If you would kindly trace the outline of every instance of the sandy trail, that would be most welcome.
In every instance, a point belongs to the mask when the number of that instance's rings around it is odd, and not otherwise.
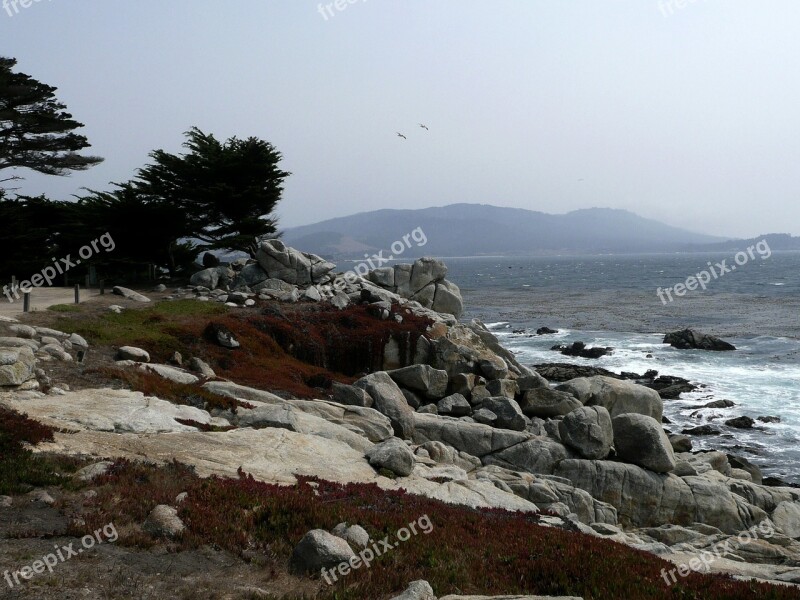
[[[70,304],[74,303],[74,288],[53,287],[51,288],[35,288],[31,293],[31,311],[41,311],[46,309],[51,306],[58,304]],[[23,305],[21,293],[18,301],[12,293],[11,297],[15,302],[9,302],[7,297],[0,292],[0,316],[16,318],[20,317],[23,313]],[[99,290],[88,290],[82,289],[80,293],[81,303],[92,298],[100,296]]]

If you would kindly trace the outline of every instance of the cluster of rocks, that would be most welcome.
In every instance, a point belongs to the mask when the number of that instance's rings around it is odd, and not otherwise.
[[[766,522],[777,534],[739,551],[742,561],[775,566],[766,579],[800,581],[800,569],[792,567],[800,558],[800,489],[764,486],[757,467],[717,452],[691,454],[686,438],[668,435],[662,426],[663,402],[660,392],[626,377],[577,372],[552,386],[540,373],[521,364],[481,322],[458,323],[451,312],[439,314],[412,298],[422,290],[434,306],[447,270],[426,258],[400,272],[409,274],[408,284],[385,270],[340,292],[350,301],[398,302],[430,315],[433,322],[406,359],[385,361],[399,366],[365,375],[352,385],[333,384],[329,398],[314,400],[289,399],[227,381],[211,380],[203,373],[186,370],[177,365],[153,365],[141,349],[120,347],[117,357],[124,364],[233,398],[242,404],[236,411],[181,406],[119,390],[85,390],[54,398],[33,392],[3,403],[64,430],[88,432],[92,435],[57,435],[57,446],[65,453],[176,460],[196,467],[200,475],[234,475],[240,468],[266,482],[293,483],[297,473],[338,482],[373,482],[386,489],[400,489],[457,504],[532,512],[551,511],[552,523],[667,556],[698,549]],[[272,241],[262,243],[257,263],[242,262],[239,268],[211,266],[192,280],[212,294],[261,294],[276,298],[261,284],[271,280],[293,288],[288,297],[331,282],[333,265]],[[292,564],[303,565],[323,560],[313,547],[326,546],[336,558],[351,554],[355,538],[344,525],[339,532],[310,532]],[[27,366],[9,355],[5,378],[25,376]],[[39,354],[47,333],[34,330]],[[681,382],[660,380],[661,392]],[[176,515],[162,507],[160,516],[169,521]],[[230,431],[200,431],[204,425]],[[657,372],[644,377],[656,386]]]
[[[730,418],[725,418],[719,410],[730,409],[737,405],[732,401],[723,399],[710,402],[697,407],[689,416],[693,419],[705,419],[711,423],[720,419],[729,428],[742,430],[763,429],[765,425],[780,423],[782,418],[775,416],[759,416],[755,419],[746,415]],[[708,436],[719,435],[723,432],[709,423],[699,426],[683,428],[682,433],[686,435]]]
[[[497,341],[482,325],[475,323],[450,327],[443,336],[432,340],[429,363],[367,375],[351,386],[334,385],[333,403],[375,410],[389,419],[393,438],[379,442],[364,454],[368,462],[382,474],[388,472],[399,478],[414,476],[422,463],[435,469],[443,480],[482,480],[537,505],[590,526],[596,523],[629,527],[656,527],[667,523],[687,527],[699,521],[731,534],[770,518],[775,506],[740,495],[742,483],[754,485],[751,472],[716,464],[725,479],[716,476],[702,459],[675,450],[686,450],[685,441],[668,437],[662,426],[663,404],[658,392],[633,382],[601,376],[573,379],[552,388],[540,375],[493,351]],[[800,499],[800,492],[781,490],[792,503]]]
[[[37,362],[61,361],[65,362],[82,361],[88,348],[88,344],[84,338],[74,333],[70,334],[44,327],[34,327],[17,323],[8,324],[6,335],[0,336],[0,391],[22,391],[35,390],[41,388],[52,389],[51,381],[41,369],[37,367]],[[54,390],[57,394],[62,389],[58,388]]]
[[[400,303],[458,317],[463,313],[463,302],[458,286],[446,280],[447,268],[442,262],[431,258],[422,258],[411,264],[401,264],[390,267],[380,267],[361,275],[351,272],[345,274],[335,273],[336,265],[318,256],[288,247],[279,240],[266,240],[261,242],[254,260],[240,259],[229,265],[210,266],[194,274],[190,281],[192,288],[178,291],[179,295],[194,294],[200,298],[238,305],[248,305],[257,298],[293,302],[304,300],[318,302],[327,301],[340,308],[365,300],[387,303]]]
[[[398,481],[421,479],[440,482],[481,482],[587,526],[599,523],[619,527],[656,527],[666,524],[689,526],[698,521],[730,534],[772,517],[775,507],[737,493],[742,482],[756,486],[752,472],[716,465],[726,480],[715,477],[688,452],[692,444],[680,436],[668,436],[662,425],[663,401],[656,390],[625,379],[604,376],[576,377],[552,387],[540,374],[520,364],[479,321],[467,324],[435,322],[416,357],[417,364],[366,375],[352,385],[335,384],[327,403],[284,399],[224,382],[206,382],[207,389],[261,406],[231,414],[213,414],[236,427],[276,428],[338,440],[358,452],[378,477],[385,476]],[[172,378],[174,370],[139,362],[139,366]],[[787,502],[800,500],[800,493],[787,491]]]
[[[199,474],[235,474],[239,466],[263,481],[290,483],[295,472],[341,482],[375,482],[387,489],[401,489],[454,503],[535,512],[544,509],[561,516],[553,525],[579,527],[582,531],[667,556],[732,536],[765,521],[776,529],[776,537],[742,551],[743,561],[775,566],[771,578],[786,574],[799,577],[798,570],[781,567],[800,556],[800,491],[790,488],[766,487],[757,483],[757,469],[717,453],[693,454],[675,451],[657,420],[662,404],[654,391],[630,382],[599,377],[568,382],[564,388],[580,405],[560,418],[534,420],[521,431],[472,422],[466,418],[413,411],[391,373],[379,372],[339,389],[364,403],[349,405],[327,400],[282,399],[270,393],[224,381],[206,382],[204,388],[248,403],[236,411],[203,411],[120,390],[85,390],[60,397],[28,396],[9,406],[64,430],[92,430],[92,436],[58,435],[61,451],[114,457],[171,458],[197,467]],[[225,433],[205,433],[185,423],[236,427]],[[443,388],[443,377],[426,369],[430,389]],[[401,376],[408,383],[409,371]]]
[[[650,370],[642,374],[630,372],[615,373],[601,367],[563,363],[546,363],[535,365],[535,370],[551,382],[564,382],[575,378],[584,377],[603,376],[611,378],[631,381],[657,391],[663,400],[678,399],[682,393],[686,393],[694,391],[702,387],[684,378],[673,376],[662,376],[655,370]]]
[[[196,384],[203,380],[214,379],[216,375],[212,368],[204,361],[197,357],[192,357],[186,362],[179,352],[173,353],[171,364],[161,364],[151,363],[151,358],[148,352],[140,348],[129,346],[117,348],[115,356],[116,365],[122,367],[131,367],[146,372],[150,372],[175,383],[184,384]]]
[[[415,301],[424,307],[440,313],[451,314],[458,318],[463,314],[463,301],[458,286],[446,279],[447,267],[443,262],[432,258],[421,258],[413,264],[400,264],[393,267],[380,267],[371,271],[367,275],[368,280],[384,289],[400,297]]]

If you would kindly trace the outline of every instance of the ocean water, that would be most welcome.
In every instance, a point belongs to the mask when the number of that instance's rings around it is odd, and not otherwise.
[[[712,263],[733,257],[729,255],[653,255],[616,257],[448,258],[449,278],[461,287],[467,310],[465,318],[479,318],[487,324],[524,364],[563,362],[599,366],[616,372],[657,370],[661,375],[678,375],[703,386],[700,390],[665,402],[665,414],[674,424],[666,426],[673,431],[710,423],[723,433],[719,436],[692,438],[696,449],[719,449],[739,454],[759,465],[765,473],[800,485],[800,253],[774,253],[766,260],[759,257],[710,283],[706,291],[698,290],[664,304],[655,289],[673,286]],[[665,332],[690,327],[725,338],[737,347],[737,351],[721,353],[678,350],[661,343]],[[592,346],[612,346],[614,354],[595,360],[567,357],[549,349],[555,344],[581,340]],[[758,424],[754,430],[736,430],[723,425],[725,420],[743,415],[780,417],[780,424]],[[725,398],[737,404],[731,409],[700,409],[701,404]],[[557,335],[533,336],[542,325],[560,330]],[[524,328],[526,335],[513,333]]]

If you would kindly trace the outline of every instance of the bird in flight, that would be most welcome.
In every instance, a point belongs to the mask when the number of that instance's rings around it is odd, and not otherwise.
[[[423,124],[419,124],[420,127],[428,131],[429,131],[429,130],[428,126],[427,126]]]
[[[398,132],[397,135],[398,136],[404,139],[405,140],[407,140],[407,137],[401,133]]]

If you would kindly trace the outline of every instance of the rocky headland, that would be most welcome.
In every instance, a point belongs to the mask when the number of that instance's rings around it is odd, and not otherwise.
[[[28,461],[58,458],[62,468],[71,468],[68,480],[26,481],[19,473],[0,489],[0,524],[21,544],[20,521],[50,536],[82,533],[104,519],[125,521],[124,548],[166,547],[167,556],[215,546],[241,561],[233,568],[248,571],[255,555],[269,556],[270,585],[239,586],[240,597],[398,598],[480,598],[471,593],[528,593],[591,598],[751,597],[800,598],[800,489],[764,485],[758,467],[721,452],[693,453],[690,439],[663,429],[663,400],[691,383],[650,374],[626,377],[556,364],[535,368],[521,364],[480,321],[460,322],[464,303],[443,262],[428,258],[371,271],[367,276],[344,277],[331,263],[273,240],[262,243],[256,259],[206,267],[181,288],[140,293],[116,287],[114,299],[0,324],[0,434],[26,415],[15,431]],[[391,532],[370,509],[341,508],[348,500],[412,519],[405,501],[430,515],[436,544],[379,586],[366,568],[329,586],[319,580],[320,568],[333,568],[367,548],[368,540]],[[436,550],[461,543],[446,536],[476,518],[489,546],[508,544],[506,571],[538,569],[541,576],[500,577],[461,574],[458,584],[436,574]],[[323,505],[288,525],[263,507],[277,496],[299,509],[314,501]],[[535,559],[514,541],[522,531],[529,541],[543,534],[553,557]],[[248,523],[219,542],[210,510],[226,515],[220,522]],[[39,527],[30,502],[39,503],[60,526]],[[262,547],[255,532],[272,527],[284,535]],[[724,346],[684,334],[675,343]],[[624,564],[593,564],[603,554],[619,555]],[[464,531],[463,540],[486,561],[492,561]],[[35,426],[49,431],[32,440],[24,433]],[[223,494],[208,482],[240,490]],[[550,572],[542,561],[553,561],[560,567]]]

